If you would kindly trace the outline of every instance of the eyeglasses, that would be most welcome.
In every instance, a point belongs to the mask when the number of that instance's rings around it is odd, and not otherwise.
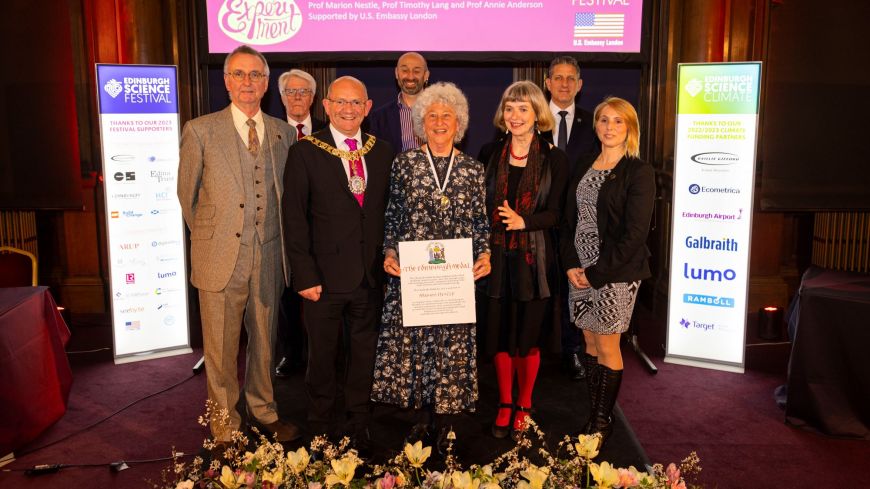
[[[313,94],[313,90],[305,88],[295,89],[297,88],[291,88],[289,89],[285,89],[281,91],[282,94],[289,97],[292,97],[296,95],[303,97]]]
[[[259,82],[267,78],[268,76],[267,74],[257,71],[253,71],[246,73],[241,70],[235,70],[229,73],[225,73],[226,76],[230,76],[238,82],[243,82],[246,77],[253,83]]]
[[[346,107],[350,107],[356,110],[362,109],[365,107],[367,100],[356,100],[358,99],[351,100],[339,99],[335,100],[331,99],[327,99],[333,104],[340,110]]]

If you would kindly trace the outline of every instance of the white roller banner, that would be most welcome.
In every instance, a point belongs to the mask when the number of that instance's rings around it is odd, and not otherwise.
[[[98,64],[96,68],[107,223],[108,250],[111,287],[113,334],[115,362],[121,363],[190,352],[188,322],[187,283],[183,221],[176,193],[176,181],[179,158],[179,125],[176,66]]]
[[[678,74],[673,221],[672,229],[669,307],[665,361],[743,373],[751,224],[752,215],[761,66],[760,62],[736,63],[680,64]]]

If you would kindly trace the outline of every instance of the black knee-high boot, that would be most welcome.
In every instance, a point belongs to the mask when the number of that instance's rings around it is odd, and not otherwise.
[[[598,449],[602,447],[612,431],[613,426],[612,413],[620,387],[623,374],[623,370],[613,370],[603,365],[598,365],[598,397],[593,414],[591,425],[589,433],[602,433],[602,439]]]
[[[597,357],[584,352],[583,362],[586,373],[586,382],[589,400],[590,412],[589,416],[581,431],[582,434],[588,434],[590,429],[598,397],[598,375],[599,377]]]

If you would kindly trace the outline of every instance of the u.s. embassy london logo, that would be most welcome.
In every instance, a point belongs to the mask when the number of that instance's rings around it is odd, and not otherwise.
[[[114,79],[110,79],[110,80],[106,82],[103,88],[112,98],[116,98],[123,90],[123,85],[118,81]]]
[[[299,32],[302,22],[302,13],[294,0],[225,0],[218,12],[218,24],[220,28],[227,36],[236,41],[247,44],[256,45],[272,45],[288,40]]]

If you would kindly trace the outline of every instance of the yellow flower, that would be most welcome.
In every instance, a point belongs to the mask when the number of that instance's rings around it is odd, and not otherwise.
[[[194,482],[188,479],[188,480],[183,481],[178,483],[175,489],[193,489],[194,485]]]
[[[596,482],[598,487],[602,489],[608,489],[613,487],[619,480],[619,474],[617,470],[607,462],[602,462],[602,464],[590,463],[590,471],[593,478]]]
[[[484,482],[480,485],[479,489],[499,489],[502,487],[496,482],[491,481],[489,482]]]
[[[330,487],[336,484],[340,484],[347,487],[353,479],[357,463],[358,462],[351,457],[345,457],[341,459],[334,459],[331,461],[331,465],[333,473],[327,475],[326,480],[326,486]]]
[[[470,473],[466,471],[467,472],[453,472],[451,476],[452,489],[477,489],[480,484],[480,480],[473,478]]]
[[[242,463],[246,465],[250,463],[254,460],[255,456],[255,454],[247,450],[243,456]]]
[[[542,489],[544,483],[549,475],[549,467],[538,467],[532,464],[531,463],[528,469],[520,472],[520,475],[527,479],[528,483],[523,486],[532,489]],[[521,481],[522,485],[525,481]]]
[[[628,470],[635,476],[639,486],[642,487],[651,487],[655,482],[655,478],[647,472],[642,472],[637,470],[634,466],[630,466]]]
[[[309,464],[310,456],[305,447],[301,447],[294,452],[289,450],[286,455],[286,466],[295,474],[299,474],[303,472]]]
[[[417,468],[421,468],[422,466],[431,454],[431,447],[427,447],[423,448],[421,441],[417,441],[413,445],[409,444],[405,444],[404,453],[411,466]]]
[[[284,477],[283,469],[279,468],[273,471],[264,471],[263,473],[262,482],[271,482],[274,487],[279,487],[283,481]]]
[[[221,476],[219,480],[222,485],[227,489],[236,489],[240,487],[240,483],[235,473],[227,466],[223,466],[221,472]]]
[[[600,434],[589,435],[581,434],[578,438],[578,443],[574,443],[575,450],[580,457],[587,459],[593,459],[599,454],[598,447],[601,438]]]

